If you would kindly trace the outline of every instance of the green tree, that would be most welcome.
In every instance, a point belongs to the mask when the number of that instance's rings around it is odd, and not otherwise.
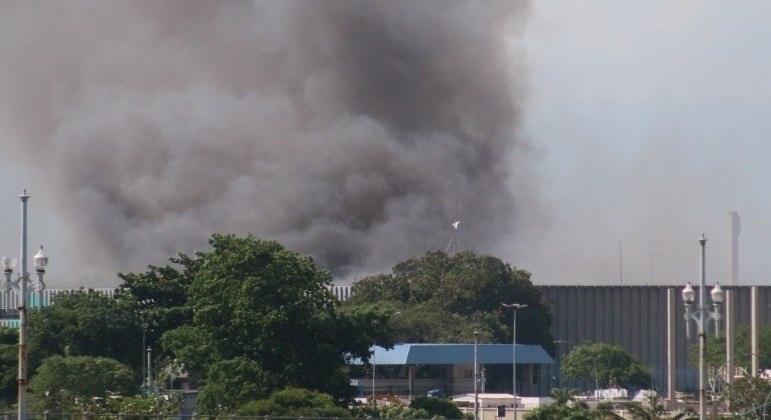
[[[311,390],[298,388],[288,388],[274,393],[267,399],[252,401],[241,406],[236,413],[240,416],[263,416],[286,417],[309,417],[344,418],[351,417],[351,411],[336,404],[332,396]]]
[[[591,410],[585,402],[571,402],[567,404],[560,404],[554,403],[532,409],[524,415],[524,420],[561,420],[565,419],[572,420],[622,420],[625,418],[614,412],[614,408],[612,403],[601,403]]]
[[[564,376],[575,379],[581,379],[596,383],[601,388],[612,385],[630,388],[650,388],[652,379],[649,369],[638,360],[631,356],[618,345],[603,343],[586,343],[575,347],[563,358],[561,372]]]
[[[429,412],[423,409],[418,409],[404,405],[394,404],[396,405],[388,405],[380,407],[375,410],[375,418],[388,419],[426,419],[430,418]]]
[[[634,420],[654,420],[679,419],[688,418],[691,413],[679,413],[669,414],[661,402],[657,393],[652,392],[647,394],[645,403],[633,403],[625,406]]]
[[[91,289],[56,295],[52,305],[30,313],[29,332],[29,361],[31,372],[46,358],[52,355],[97,356],[115,359],[127,365],[137,368],[141,365],[141,357],[143,350],[141,346],[141,331],[139,320],[131,305],[98,293]]]
[[[182,254],[175,257],[169,258],[170,265],[162,266],[148,266],[148,270],[143,273],[120,273],[119,276],[123,281],[116,294],[117,299],[130,305],[139,316],[140,325],[145,339],[144,346],[150,346],[154,349],[161,349],[157,342],[165,332],[179,327],[191,319],[191,314],[186,304],[189,286],[204,260],[196,256],[192,257]],[[157,357],[163,357],[161,353],[155,353]]]
[[[16,402],[17,393],[18,351],[18,331],[12,328],[0,327],[0,400],[5,407]]]
[[[771,414],[771,382],[763,378],[750,376],[743,376],[732,383],[721,395],[721,400],[726,402],[731,411],[740,418],[747,419],[764,419]]]
[[[265,371],[257,361],[243,357],[214,362],[208,369],[207,384],[201,389],[197,400],[200,407],[204,407],[209,413],[218,410],[227,411],[241,406],[244,402],[249,401],[260,395],[270,395],[273,390],[280,388],[281,384],[277,378],[269,372]]]
[[[550,396],[555,399],[555,404],[560,405],[565,405],[576,400],[576,396],[580,394],[579,390],[575,388],[553,388],[550,392]]]
[[[98,400],[88,408],[91,413],[99,415],[111,414],[120,415],[129,415],[136,419],[136,416],[145,416],[145,418],[155,418],[162,417],[166,418],[177,417],[182,409],[183,397],[181,394],[171,395],[126,396],[115,396],[101,400]],[[112,418],[120,418],[118,415]]]
[[[423,257],[409,259],[396,265],[390,273],[371,276],[354,283],[352,289],[352,298],[346,302],[345,306],[362,306],[376,304],[393,312],[400,311],[401,315],[392,321],[396,342],[473,342],[475,331],[479,331],[481,341],[511,342],[511,312],[502,307],[501,303],[515,302],[529,305],[527,309],[518,312],[517,339],[521,343],[539,344],[551,352],[554,345],[549,331],[551,319],[548,309],[540,293],[530,281],[530,272],[514,268],[495,257],[467,252],[460,252],[451,256],[442,251],[428,252]]]
[[[605,402],[601,402],[597,404],[593,411],[597,415],[599,419],[604,420],[624,420],[625,418],[615,412],[615,405],[611,402],[607,401]]]
[[[527,412],[523,417],[524,420],[598,420],[604,418],[598,411],[592,410],[583,404],[562,405],[556,404],[547,404],[547,405],[535,408]]]
[[[734,366],[750,367],[751,350],[750,337],[750,329],[748,325],[741,325],[736,328],[734,340]],[[708,367],[719,368],[724,367],[726,362],[725,349],[725,334],[715,335],[710,333],[707,337],[706,354],[705,363]],[[771,326],[761,326],[758,331],[759,341],[759,352],[758,356],[759,368],[764,369],[771,368],[771,353],[765,349],[771,349]],[[689,346],[688,350],[689,362],[693,368],[698,368],[699,354],[699,344],[697,342]]]
[[[127,366],[116,360],[102,357],[82,356],[63,356],[55,355],[45,359],[30,383],[30,410],[37,412],[51,411],[60,413],[81,411],[89,406],[96,399],[103,399],[112,394],[133,395],[138,391],[134,379],[134,372]]]
[[[451,400],[425,396],[420,396],[413,399],[410,403],[410,407],[419,410],[425,410],[431,418],[438,416],[447,419],[463,419],[463,414],[455,403]]]
[[[343,312],[337,310],[338,302],[330,292],[331,274],[317,268],[311,259],[286,249],[277,242],[260,240],[252,236],[242,237],[214,234],[210,240],[212,251],[198,253],[196,262],[181,274],[191,279],[183,309],[192,316],[185,323],[163,335],[160,342],[178,361],[201,372],[204,382],[201,392],[205,396],[200,407],[202,412],[213,412],[226,405],[228,410],[235,410],[247,401],[268,397],[269,393],[290,386],[302,386],[333,395],[337,401],[344,402],[354,397],[346,367],[355,358],[367,358],[371,344],[391,345],[386,312],[375,308],[362,308]],[[228,385],[231,378],[227,373],[233,366],[241,368],[252,376],[243,375],[249,392],[240,392],[235,399]]]

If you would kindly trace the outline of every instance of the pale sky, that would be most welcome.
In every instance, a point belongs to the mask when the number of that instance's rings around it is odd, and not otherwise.
[[[767,283],[770,225],[768,221],[771,144],[771,46],[767,40],[771,5],[764,2],[744,1],[728,3],[715,1],[562,2],[536,0],[524,38],[531,90],[527,130],[543,155],[540,170],[544,191],[551,203],[550,224],[544,236],[535,235],[533,252],[523,251],[516,264],[533,271],[536,283],[620,284],[622,275],[624,284],[681,284],[687,281],[698,282],[699,246],[696,238],[703,232],[707,237],[707,282],[728,281],[728,211],[738,211],[742,219],[740,242],[740,281],[745,284]]]
[[[757,1],[720,2],[716,1],[609,1],[576,2],[534,0],[526,26],[511,37],[512,52],[526,73],[523,134],[531,141],[532,186],[541,193],[543,204],[523,208],[513,239],[496,245],[495,255],[518,267],[531,271],[536,284],[620,284],[640,284],[681,284],[698,281],[699,249],[697,239],[703,232],[707,237],[707,283],[728,282],[728,211],[738,211],[743,220],[740,241],[740,280],[742,284],[766,284],[769,267],[767,237],[771,236],[771,224],[768,220],[771,148],[771,48],[768,41],[771,4]],[[43,243],[50,258],[48,287],[117,285],[116,277],[107,280],[91,266],[100,266],[100,245],[94,242],[92,254],[74,253],[72,243],[86,241],[71,230],[71,219],[57,210],[57,203],[47,192],[46,162],[29,155],[25,163],[4,161],[0,169],[0,214],[5,234],[0,239],[0,255],[18,255],[19,209],[18,194],[26,187],[30,195],[29,256]],[[10,127],[0,127],[0,135],[8,137],[18,134]]]

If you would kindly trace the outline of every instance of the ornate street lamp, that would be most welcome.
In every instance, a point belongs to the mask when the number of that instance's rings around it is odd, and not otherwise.
[[[705,253],[706,237],[703,235],[698,239],[701,247],[701,260],[699,298],[698,307],[694,309],[693,305],[695,302],[695,291],[689,282],[682,290],[682,295],[685,305],[686,335],[690,337],[689,321],[693,320],[696,324],[698,329],[699,343],[699,419],[704,420],[706,415],[705,397],[706,397],[705,379],[706,375],[705,371],[706,345],[706,322],[708,318],[715,320],[715,332],[717,333],[719,329],[719,322],[721,318],[720,311],[722,305],[724,301],[724,293],[718,283],[714,286],[710,293],[713,304],[713,309],[709,310],[706,301],[705,258]]]
[[[19,274],[15,282],[11,280],[14,262],[8,256],[0,259],[4,276],[4,282],[3,289],[7,295],[13,289],[18,290],[19,332],[18,357],[19,362],[18,373],[18,420],[27,420],[27,400],[26,396],[27,380],[27,345],[28,341],[27,326],[27,305],[29,297],[28,287],[29,279],[29,274],[27,270],[27,201],[29,197],[24,189],[20,197],[21,203],[21,241]],[[37,282],[31,286],[37,293],[38,306],[42,307],[43,292],[45,285],[43,278],[48,261],[48,257],[42,252],[42,245],[39,251],[32,259],[37,273]]]

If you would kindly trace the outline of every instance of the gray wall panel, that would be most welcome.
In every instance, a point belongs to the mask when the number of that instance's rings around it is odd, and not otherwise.
[[[538,286],[549,305],[553,318],[552,332],[554,339],[580,343],[585,340],[618,344],[630,353],[651,367],[656,387],[663,392],[666,387],[666,289],[673,287],[678,301],[675,307],[675,337],[676,341],[675,358],[677,391],[696,392],[697,374],[688,361],[688,346],[697,343],[696,325],[691,323],[691,338],[685,338],[684,306],[680,299],[681,286]],[[736,295],[736,325],[749,325],[750,313],[750,286],[737,286],[731,288]],[[760,314],[761,325],[771,325],[771,286],[759,286]],[[561,344],[556,347],[561,353],[560,361],[574,344]],[[556,368],[549,374],[558,377]],[[712,322],[708,330],[712,332],[714,327]],[[589,390],[592,384],[585,384]],[[737,349],[737,354],[745,350]]]

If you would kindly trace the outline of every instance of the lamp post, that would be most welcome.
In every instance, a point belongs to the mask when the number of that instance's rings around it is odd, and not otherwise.
[[[155,387],[153,386],[152,363],[152,349],[149,345],[146,349],[146,355],[147,373],[146,379],[147,395],[155,395]]]
[[[559,346],[560,348],[560,344],[573,344],[573,341],[563,340],[555,340],[554,343],[557,347],[556,353],[557,363],[557,387],[562,389],[561,366],[561,356]]]
[[[692,307],[695,301],[695,292],[689,281],[682,291],[682,295],[685,305],[685,313],[686,327],[692,319],[696,324],[698,329],[699,343],[699,419],[704,420],[706,415],[705,397],[706,397],[705,381],[706,333],[706,322],[708,318],[715,320],[716,333],[719,329],[720,311],[720,307],[724,300],[724,292],[717,283],[710,292],[713,305],[713,310],[709,310],[706,303],[705,254],[706,238],[703,233],[699,239],[701,250],[699,300],[698,306],[695,310]],[[686,328],[687,335],[689,335],[689,328]]]
[[[373,346],[372,349],[372,402],[374,407],[377,407],[376,395],[375,391],[376,379],[376,350],[377,346]],[[401,311],[398,311],[391,314],[390,317],[393,317],[401,314]]]
[[[18,289],[19,332],[18,355],[18,420],[27,420],[27,400],[26,396],[27,380],[27,344],[28,340],[27,327],[27,303],[30,296],[27,288],[29,280],[29,274],[27,270],[27,201],[29,197],[24,189],[19,198],[21,202],[21,238],[19,274],[17,280],[12,281],[13,263],[7,256],[0,259],[5,280],[4,291],[9,292],[13,289]],[[48,257],[43,253],[42,245],[39,251],[32,259],[37,272],[37,281],[32,287],[38,294],[38,305],[42,308],[42,291],[46,288],[43,279],[48,261]]]
[[[374,407],[377,407],[377,404],[375,390],[375,384],[376,378],[375,374],[376,368],[376,347],[373,347],[372,358],[372,402]]]
[[[479,382],[478,375],[478,331],[474,331],[474,369],[473,375],[474,379],[474,387],[473,385],[474,393],[474,420],[479,420],[479,393],[478,386]]]
[[[517,420],[517,403],[516,380],[516,327],[517,311],[520,309],[525,309],[528,305],[524,304],[512,303],[510,304],[502,303],[502,306],[513,309],[512,336],[512,372],[513,396],[514,400],[513,409],[513,419]]]

